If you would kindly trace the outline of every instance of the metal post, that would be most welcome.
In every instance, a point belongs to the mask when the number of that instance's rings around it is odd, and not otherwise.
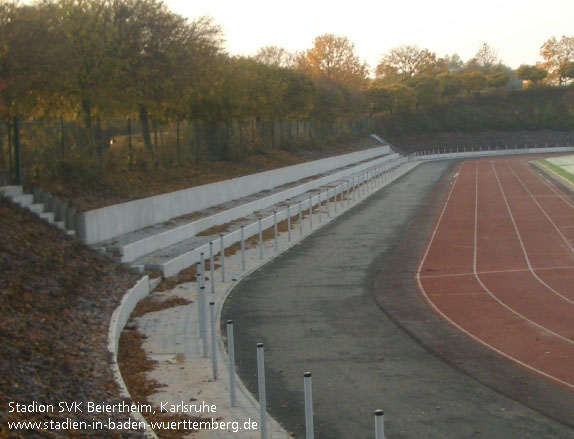
[[[217,381],[218,375],[217,357],[216,342],[216,321],[215,306],[215,302],[211,301],[209,304],[210,308],[210,321],[211,341],[212,361],[212,365],[213,379]]]
[[[290,244],[291,240],[291,219],[290,210],[290,206],[288,203],[287,208],[287,219],[288,237],[288,241]]]
[[[200,255],[201,273],[201,286],[205,287],[205,256],[203,252],[201,252]]]
[[[274,239],[275,251],[279,250],[278,249],[278,233],[277,218],[277,214],[275,210],[273,211],[274,219]]]
[[[235,366],[234,343],[234,335],[233,320],[227,320],[227,335],[228,349],[229,371],[230,395],[230,401],[231,407],[236,407],[236,397],[235,374]]]
[[[222,282],[225,282],[225,263],[224,244],[224,235],[220,233],[220,243],[221,263],[221,274]]]
[[[14,148],[14,169],[15,173],[14,184],[18,185],[22,185],[21,166],[21,152],[20,143],[19,126],[19,122],[18,117],[15,116],[13,119],[13,124],[14,130],[13,134]]]
[[[327,199],[327,217],[330,218],[330,203],[329,188],[327,188],[327,193],[326,191]]]
[[[257,365],[258,387],[259,398],[260,412],[260,423],[261,439],[267,439],[267,430],[266,407],[265,377],[264,356],[264,343],[257,343]]]
[[[337,211],[337,202],[338,190],[338,186],[335,186],[334,191],[334,212],[336,215]]]
[[[244,229],[244,225],[241,225],[241,247],[242,267],[242,271],[244,272],[246,268],[245,263],[245,248]]]
[[[312,208],[312,196],[309,196],[309,214],[310,230],[314,229],[313,228],[313,223],[312,219],[313,215]]]
[[[203,313],[203,308],[201,305],[201,282],[200,265],[199,261],[196,265],[196,274],[197,296],[198,309],[199,325],[199,334],[201,338],[202,336],[205,323],[205,319]]]
[[[313,413],[312,384],[312,376],[311,372],[305,372],[304,375],[304,388],[305,410],[306,439],[314,439]]]
[[[207,332],[206,311],[205,288],[200,286],[198,293],[198,306],[200,309],[200,334],[202,339],[203,353],[203,357],[207,358],[209,356],[208,349]]]
[[[210,254],[210,271],[211,289],[211,293],[214,293],[215,291],[214,269],[214,257],[213,242],[209,242]]]
[[[263,259],[263,246],[262,227],[262,221],[259,217],[258,221],[259,229],[259,255],[260,259]]]
[[[322,211],[321,194],[321,187],[319,187],[319,191],[318,198],[319,198],[318,203],[319,221],[319,223],[322,223]]]
[[[374,412],[375,416],[375,435],[376,439],[384,439],[384,414],[383,410],[377,410]]]
[[[303,233],[303,207],[301,201],[299,201],[299,235],[302,235]]]
[[[341,209],[343,212],[344,208],[344,197],[345,193],[344,188],[344,183],[341,183]]]

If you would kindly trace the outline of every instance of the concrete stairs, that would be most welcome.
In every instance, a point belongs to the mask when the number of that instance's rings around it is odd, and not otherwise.
[[[69,236],[75,237],[76,233],[72,224],[71,218],[65,218],[68,216],[60,206],[52,206],[56,208],[53,209],[50,202],[53,198],[51,195],[38,189],[32,194],[25,194],[22,186],[4,186],[0,188],[0,194],[21,207],[27,209],[38,216],[45,221],[61,230]]]

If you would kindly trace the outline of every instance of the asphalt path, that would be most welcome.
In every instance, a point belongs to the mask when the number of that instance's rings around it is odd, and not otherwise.
[[[572,438],[574,434],[574,394],[530,375],[472,342],[433,314],[420,299],[412,276],[458,164],[450,162],[434,162],[421,165],[281,255],[240,283],[230,296],[223,310],[222,322],[234,319],[238,373],[251,391],[257,395],[256,342],[265,342],[265,354],[268,410],[295,437],[304,438],[303,372],[313,372],[315,438],[374,438],[373,410],[382,408],[385,413],[385,433],[387,438]]]

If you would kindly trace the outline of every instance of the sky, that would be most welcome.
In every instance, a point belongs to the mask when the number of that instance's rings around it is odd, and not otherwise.
[[[354,43],[357,55],[374,70],[383,54],[400,45],[409,44],[428,49],[441,57],[457,53],[465,62],[473,57],[484,41],[496,50],[503,63],[513,68],[541,61],[539,51],[542,44],[551,37],[574,36],[574,0],[517,1],[513,0],[477,0],[470,2],[462,0],[378,0],[374,1],[358,0],[341,1],[305,0],[276,1],[270,0],[164,0],[171,10],[191,19],[209,15],[223,29],[227,51],[233,55],[252,55],[262,46],[275,45],[293,51],[302,51],[311,47],[316,36],[328,33],[345,36]]]

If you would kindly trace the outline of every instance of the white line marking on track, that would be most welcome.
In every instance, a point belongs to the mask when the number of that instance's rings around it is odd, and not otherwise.
[[[544,280],[540,278],[533,268],[516,222],[504,190],[501,183],[497,172],[493,163],[491,165],[504,201],[522,250],[524,256],[526,260],[528,268],[537,281],[554,294],[573,305],[574,301],[563,295],[545,282]],[[519,181],[531,196],[542,211],[542,209],[538,203],[509,165],[505,162],[506,166],[511,170]],[[549,221],[556,227],[552,220],[548,217],[544,211],[543,212]],[[558,231],[563,238],[564,238],[560,231]],[[573,252],[574,250],[570,247]]]
[[[434,275],[421,275],[421,279],[438,278],[444,278],[453,277],[474,275],[474,272],[465,272],[461,273],[438,274]],[[500,274],[513,273],[526,272],[530,272],[530,269],[526,268],[524,269],[495,270],[487,271],[479,271],[478,273],[479,275]],[[567,266],[545,267],[537,268],[533,268],[533,270],[538,271],[565,270],[570,269],[574,269],[574,265]]]
[[[421,293],[434,312],[454,327],[478,343],[490,349],[499,355],[521,366],[554,382],[562,385],[570,389],[574,389],[574,384],[565,381],[559,378],[545,372],[520,360],[509,354],[500,350],[477,336],[471,333],[455,322],[437,307],[428,295],[422,283],[420,273],[433,243],[445,212],[448,206],[459,176],[462,171],[463,163],[455,179],[433,231],[425,252],[419,264],[418,269],[415,274],[417,284]]]
[[[532,169],[525,160],[521,160],[520,162],[527,170],[538,178],[542,183],[548,187],[571,208],[574,208],[574,203],[559,190],[550,182]]]

